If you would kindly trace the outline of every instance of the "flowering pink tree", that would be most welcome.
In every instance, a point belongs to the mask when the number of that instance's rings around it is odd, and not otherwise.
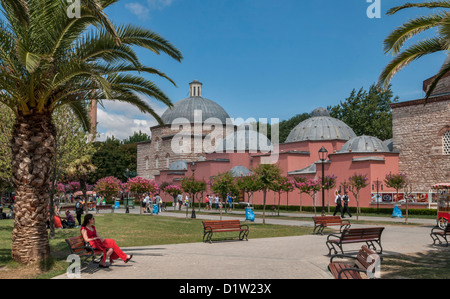
[[[164,189],[163,191],[168,194],[174,198],[183,192],[180,186],[176,185],[167,185]]]
[[[154,180],[147,179],[140,177],[132,177],[134,178],[129,178],[126,184],[126,189],[135,194],[139,197],[139,202],[142,203],[142,194],[147,193],[152,193],[152,194],[158,191],[159,190],[159,186],[157,184]],[[141,215],[142,213],[142,208],[141,210]]]
[[[121,181],[115,177],[110,176],[112,177],[105,177],[99,180],[98,180],[93,189],[95,191],[99,194],[106,196],[106,200],[111,200],[112,196],[119,193],[122,190]]]

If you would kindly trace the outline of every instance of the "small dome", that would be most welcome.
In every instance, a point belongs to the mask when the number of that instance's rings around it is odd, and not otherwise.
[[[327,109],[326,109],[322,107],[318,107],[320,108],[316,108],[311,114],[311,117],[317,117],[321,116],[330,117],[330,115]]]
[[[346,153],[351,152],[362,153],[385,152],[390,152],[387,146],[383,144],[381,140],[375,137],[363,135],[361,136],[355,137],[346,142],[338,152],[339,153]]]
[[[239,165],[234,167],[229,171],[233,177],[249,176],[253,173],[247,168],[243,166]]]
[[[175,171],[186,170],[188,169],[187,162],[183,160],[177,160],[169,165],[169,170]]]
[[[202,83],[195,80],[190,83],[190,97],[176,102],[173,107],[168,109],[162,114],[161,118],[165,125],[171,125],[173,121],[177,119],[181,120],[183,118],[188,120],[191,125],[195,121],[194,114],[197,111],[201,111],[202,123],[209,118],[217,118],[224,126],[230,117],[226,111],[218,104],[208,99],[202,97],[202,93],[201,91]]]
[[[232,134],[228,135],[225,139],[219,139],[217,143],[216,152],[223,152],[227,153],[236,152],[242,152],[246,151],[255,152],[262,152],[267,153],[273,151],[273,147],[271,141],[264,135],[258,132],[253,130],[246,129],[244,130],[238,130]]]
[[[352,129],[342,121],[330,116],[329,112],[324,108],[316,108],[311,114],[311,118],[307,119],[300,123],[291,131],[286,140],[286,143],[292,142],[312,140],[314,141],[323,140],[348,140],[357,136]]]
[[[392,138],[384,141],[383,142],[383,143],[391,152],[394,151],[393,144],[393,140]]]

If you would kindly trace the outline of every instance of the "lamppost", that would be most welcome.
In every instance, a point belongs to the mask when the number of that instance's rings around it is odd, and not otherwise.
[[[126,208],[126,209],[125,213],[129,213],[129,190],[127,193]],[[126,174],[125,174],[127,178],[127,180],[128,180],[130,176],[130,172],[128,168],[126,170]]]
[[[377,214],[379,214],[379,188],[381,185],[381,190],[383,188],[381,183],[383,182],[378,180],[380,179],[377,178],[377,180],[373,182],[376,183],[376,189],[377,193],[376,197],[377,207]]]
[[[318,153],[321,161],[322,167],[322,216],[325,216],[325,206],[324,202],[325,196],[325,190],[324,186],[325,182],[324,173],[324,163],[326,159],[327,161],[328,155],[328,151],[322,146]]]
[[[195,207],[195,193],[193,193],[192,196],[192,209],[191,218],[194,219],[196,218]],[[192,171],[192,177],[193,183],[195,180],[195,171],[197,167],[197,164],[195,162],[191,162],[190,165],[190,167]]]

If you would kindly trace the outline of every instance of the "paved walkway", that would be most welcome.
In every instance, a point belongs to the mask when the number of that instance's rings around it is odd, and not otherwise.
[[[118,261],[107,269],[93,267],[82,273],[81,278],[88,279],[140,278],[147,279],[325,279],[332,278],[327,269],[329,260],[327,248],[325,244],[327,235],[311,235],[258,239],[252,239],[250,231],[249,241],[224,241],[211,244],[199,243],[147,246],[149,247],[123,248],[127,254],[133,254],[133,258],[128,264]],[[385,254],[412,253],[439,249],[433,246],[429,235],[431,227],[435,225],[435,220],[409,218],[409,223],[421,223],[421,225],[412,227],[393,225],[386,225],[382,237],[382,243]],[[266,219],[266,223],[305,226],[313,227],[312,221],[306,221],[274,219]],[[375,217],[359,217],[360,220],[371,220],[376,219],[395,222],[404,221],[404,219],[399,219]],[[230,217],[244,221],[245,217],[243,213],[238,213],[231,215],[223,213],[222,219]],[[169,211],[159,214],[164,216],[185,217],[185,214],[173,213]],[[198,219],[218,219],[219,215],[197,215]],[[350,250],[358,249],[362,244],[354,244],[343,247]],[[139,213],[139,209],[131,209],[130,213]],[[352,227],[366,226],[375,226],[352,224]],[[56,278],[64,279],[68,276],[64,274]],[[125,210],[119,209],[115,213],[123,213]],[[311,218],[311,213],[305,216]],[[262,221],[257,218],[256,222]]]

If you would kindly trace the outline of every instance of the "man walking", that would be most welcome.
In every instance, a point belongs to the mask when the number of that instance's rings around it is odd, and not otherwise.
[[[336,207],[335,211],[334,212],[333,216],[337,216],[335,215],[339,212],[342,216],[342,204],[341,191],[339,190],[337,195],[335,199]]]
[[[352,216],[349,210],[348,205],[349,199],[347,190],[346,192],[345,190],[344,195],[342,198],[343,204],[342,218],[346,218],[344,216],[346,212],[347,212],[350,217],[352,217]]]

